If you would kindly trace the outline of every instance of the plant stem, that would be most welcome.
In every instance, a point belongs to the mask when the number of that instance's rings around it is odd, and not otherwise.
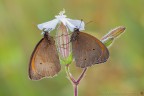
[[[65,69],[68,77],[73,86],[74,90],[74,96],[78,96],[78,85],[83,77],[84,77],[85,71],[86,73],[87,68],[84,68],[78,79],[76,81],[75,79],[70,72],[69,68],[69,64],[67,65],[66,65]]]
[[[71,82],[73,84],[75,82],[76,82],[74,78],[70,72],[69,69],[69,64],[68,63],[65,67],[65,70],[67,74],[68,78]]]
[[[80,81],[83,77],[87,69],[88,68],[84,68],[83,71],[79,77],[77,81],[77,82],[81,82]]]
[[[78,85],[74,85],[74,96],[78,96]]]

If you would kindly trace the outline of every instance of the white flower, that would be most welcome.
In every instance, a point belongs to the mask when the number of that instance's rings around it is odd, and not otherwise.
[[[60,15],[55,16],[55,19],[52,20],[41,24],[38,24],[38,28],[41,30],[50,32],[51,31],[55,29],[57,25],[57,24],[62,22],[68,29],[69,27],[69,30],[73,32],[74,30],[74,28],[78,28],[80,30],[84,30],[84,26],[85,26],[84,22],[80,20],[75,20],[67,18],[66,17],[68,16],[64,15],[65,11],[65,10],[62,11],[58,14]]]

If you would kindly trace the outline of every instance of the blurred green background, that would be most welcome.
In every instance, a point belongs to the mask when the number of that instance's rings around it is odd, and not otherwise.
[[[114,42],[113,46],[110,47],[110,57],[108,61],[104,64],[95,65],[88,70],[85,77],[81,82],[79,86],[79,96],[144,96],[144,4],[144,0],[93,0],[0,0],[0,96],[73,96],[73,89],[70,83],[66,77],[65,71],[63,66],[61,71],[57,77],[49,79],[45,79],[38,81],[31,81],[28,77],[28,65],[31,54],[34,48],[38,41],[42,38],[41,31],[37,29],[37,24],[45,22],[52,19],[65,7],[67,17],[74,19],[82,19],[86,22],[93,21],[95,22],[86,25],[86,32],[95,36],[100,39],[104,35],[111,29],[121,25],[125,26],[127,28],[125,33],[119,38]],[[76,77],[80,73],[80,69],[71,67],[73,68],[71,70]]]

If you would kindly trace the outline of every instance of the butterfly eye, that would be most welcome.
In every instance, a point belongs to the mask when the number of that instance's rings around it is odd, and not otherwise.
[[[79,31],[79,29],[78,28],[74,28],[74,31]]]
[[[46,33],[44,32],[49,32],[53,29],[51,28],[47,28],[49,29],[43,28],[43,32]]]
[[[76,29],[78,28],[74,28],[74,31],[78,30]]]
[[[45,32],[46,30],[46,28],[43,28],[42,31]]]

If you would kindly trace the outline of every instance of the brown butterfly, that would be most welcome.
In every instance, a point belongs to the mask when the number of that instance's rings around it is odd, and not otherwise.
[[[71,37],[72,47],[73,57],[75,58],[76,64],[77,67],[84,68],[91,66],[95,64],[103,63],[106,62],[109,57],[109,52],[107,48],[101,41],[96,38],[95,37],[83,32],[80,32],[78,28],[75,28],[73,33]]]
[[[48,32],[44,32],[44,36],[39,42],[36,46],[31,56],[30,62],[29,65],[29,75],[30,79],[34,80],[38,80],[44,77],[52,77],[57,74],[60,70],[61,68],[59,58],[57,52],[56,45],[55,47],[55,42],[53,38],[54,37],[49,36]]]

